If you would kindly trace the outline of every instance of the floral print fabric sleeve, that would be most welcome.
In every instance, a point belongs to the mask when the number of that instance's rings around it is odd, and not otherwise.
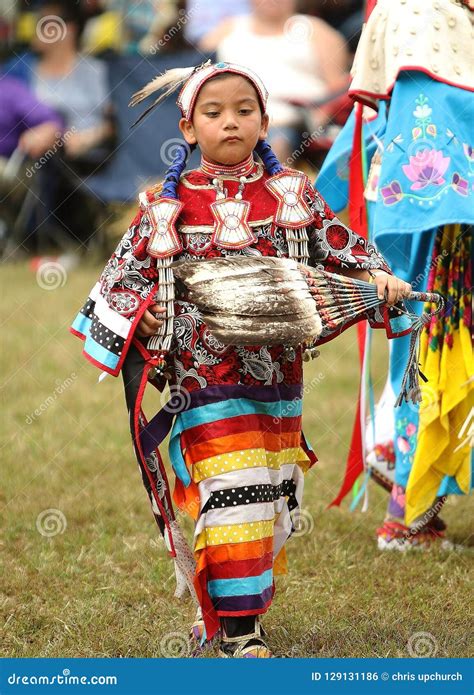
[[[310,264],[314,266],[323,265],[325,269],[334,272],[342,272],[346,269],[359,269],[363,270],[380,269],[390,273],[390,269],[384,259],[375,246],[346,226],[332,211],[328,205],[320,195],[313,187],[308,187],[307,194],[314,217],[313,224],[308,230],[310,257]]]
[[[158,272],[155,259],[148,255],[146,250],[151,230],[146,215],[139,211],[107,263],[99,279],[74,321],[70,329],[73,334],[85,341],[83,351],[86,358],[98,367],[116,377],[119,373],[133,337],[135,327],[144,311],[153,298],[157,285]]]

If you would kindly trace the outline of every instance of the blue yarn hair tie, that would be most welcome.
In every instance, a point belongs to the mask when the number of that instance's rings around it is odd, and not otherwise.
[[[173,161],[166,173],[160,197],[177,199],[178,197],[177,190],[181,174],[182,174],[186,166],[189,156],[196,146],[183,143],[177,145]]]
[[[254,150],[258,155],[262,161],[266,170],[270,176],[276,175],[277,174],[284,170],[284,168],[277,158],[270,145],[266,140],[259,140]]]
[[[186,166],[189,156],[196,146],[183,143],[176,146],[174,158],[172,163],[166,172],[160,197],[167,198],[177,199],[178,195],[177,191],[180,177]],[[254,150],[262,161],[266,170],[270,176],[280,173],[284,169],[267,141],[263,140],[258,142]]]

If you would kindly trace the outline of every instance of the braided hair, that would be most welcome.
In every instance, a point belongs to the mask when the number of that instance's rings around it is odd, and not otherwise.
[[[166,172],[161,193],[161,197],[168,198],[178,199],[178,195],[177,190],[180,177],[186,166],[189,156],[196,146],[195,144],[191,145],[185,143],[176,145],[174,158],[172,163]]]
[[[284,170],[284,168],[273,151],[269,143],[265,140],[259,140],[254,150],[260,158],[267,172],[271,176],[276,175]]]
[[[176,146],[174,158],[172,163],[166,172],[160,197],[178,199],[178,186],[181,175],[185,169],[189,157],[196,147],[196,144],[190,145],[184,143]],[[254,150],[261,160],[268,174],[272,176],[281,172],[284,168],[277,158],[270,145],[266,140],[259,140]]]

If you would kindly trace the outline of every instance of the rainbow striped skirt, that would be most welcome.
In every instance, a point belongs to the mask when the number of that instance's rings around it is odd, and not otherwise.
[[[208,639],[212,637],[219,625],[219,616],[241,616],[265,613],[269,607],[275,591],[274,574],[286,570],[284,544],[294,529],[295,518],[302,501],[304,474],[317,459],[304,438],[301,428],[302,384],[273,383],[269,385],[230,384],[209,386],[188,392],[189,406],[176,416],[170,439],[170,457],[176,476],[174,500],[181,509],[186,509],[195,520],[194,550],[197,563],[195,586],[203,611]]]

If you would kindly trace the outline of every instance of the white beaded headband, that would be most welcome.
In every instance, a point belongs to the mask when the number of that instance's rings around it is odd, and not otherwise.
[[[181,87],[181,91],[178,96],[177,103],[184,118],[190,120],[199,91],[208,80],[217,75],[227,73],[239,75],[249,80],[256,89],[262,109],[265,113],[268,96],[268,92],[258,75],[248,68],[241,65],[223,62],[211,64],[210,60],[200,65],[192,67],[171,69],[160,75],[146,85],[138,92],[133,95],[129,105],[135,106],[152,94],[160,90],[161,94],[154,101],[141,115],[135,122],[133,126],[139,123],[147,114],[167,97]]]

